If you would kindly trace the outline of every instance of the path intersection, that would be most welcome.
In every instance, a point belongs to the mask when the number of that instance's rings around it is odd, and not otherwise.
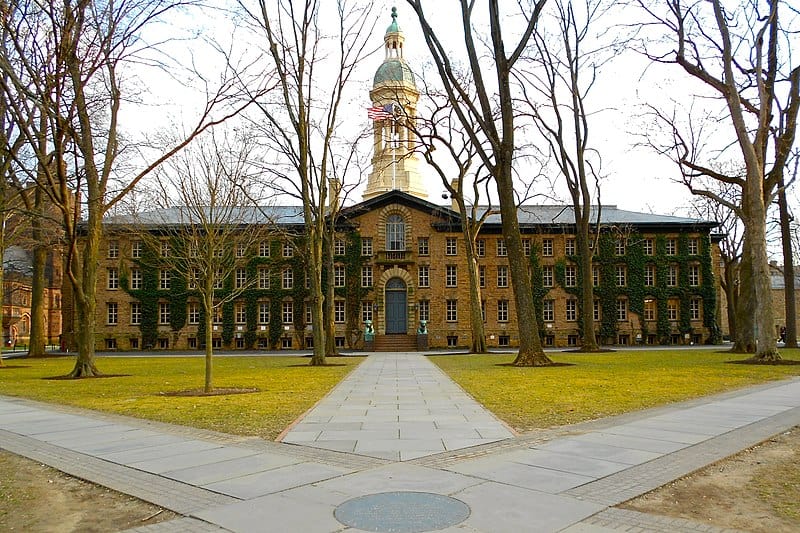
[[[128,531],[142,533],[234,531],[337,532],[496,532],[723,531],[704,524],[619,509],[614,506],[800,424],[800,379],[796,378],[696,400],[557,429],[517,435],[463,391],[423,355],[416,353],[377,353],[371,355],[316,406],[282,435],[279,443],[0,396],[0,447],[70,474],[150,502],[180,514],[181,518]]]

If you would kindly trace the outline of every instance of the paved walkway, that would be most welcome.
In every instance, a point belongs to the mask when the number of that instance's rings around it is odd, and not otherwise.
[[[514,437],[515,433],[492,414],[468,395],[425,356],[407,353],[397,354],[376,353],[371,355],[321,402],[279,439],[284,442],[401,461],[448,451],[466,448]]]
[[[317,424],[304,441],[318,447],[281,444],[0,396],[0,447],[60,469],[65,472],[151,502],[183,515],[180,519],[130,530],[139,533],[230,531],[332,532],[337,531],[409,531],[496,532],[721,531],[706,525],[618,509],[613,506],[800,424],[800,378],[556,430],[537,432],[456,450],[461,437],[448,441],[447,433],[431,436],[458,417],[474,427],[489,427],[484,410],[475,408],[419,354],[380,354],[371,357],[298,425]],[[397,438],[386,439],[386,434],[369,427],[378,411],[397,410],[396,419],[373,422],[397,424]],[[369,407],[357,415],[329,411],[331,401],[347,410],[353,401]],[[463,411],[458,414],[437,411],[443,399],[456,398]],[[403,439],[404,424],[433,423],[418,427],[423,439]],[[415,398],[414,414],[405,420],[403,399],[385,403],[392,397]],[[441,441],[440,446],[421,449],[416,440]],[[368,386],[375,398],[362,398],[358,386]],[[320,424],[356,424],[345,429],[329,429]],[[365,419],[342,421],[339,416],[357,416]],[[347,452],[321,448],[326,447],[352,448]],[[400,446],[388,449],[387,440]],[[395,458],[417,458],[398,462]]]

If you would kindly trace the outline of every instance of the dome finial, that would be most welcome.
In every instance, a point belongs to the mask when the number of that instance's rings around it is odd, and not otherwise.
[[[392,22],[387,29],[386,33],[398,33],[400,30],[397,21],[397,8],[392,6],[391,12]]]

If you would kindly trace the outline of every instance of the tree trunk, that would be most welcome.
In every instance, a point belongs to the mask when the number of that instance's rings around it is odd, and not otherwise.
[[[75,366],[68,376],[73,378],[92,377],[101,375],[94,363],[95,348],[97,264],[99,255],[99,244],[102,237],[101,222],[101,217],[93,203],[89,202],[87,223],[83,249],[80,259],[71,263],[73,284],[74,302],[77,318],[77,330],[76,335],[78,352]]]
[[[722,283],[722,287],[725,293],[727,302],[727,313],[729,333],[729,338],[735,341],[738,337],[737,313],[736,310],[739,304],[737,277],[738,265],[733,261],[726,261],[724,267],[724,283]]]
[[[797,348],[797,315],[795,295],[795,276],[793,260],[790,218],[787,202],[784,180],[781,178],[778,188],[778,198],[781,234],[783,257],[783,269],[785,304],[785,348]]]
[[[43,357],[45,353],[45,301],[44,297],[45,281],[45,264],[47,259],[48,247],[44,242],[45,238],[42,227],[44,211],[42,206],[43,196],[41,189],[37,186],[34,192],[34,199],[33,214],[31,222],[31,234],[34,245],[33,252],[31,306],[31,322],[28,357]]]
[[[479,278],[479,274],[474,247],[474,241],[469,228],[469,218],[466,214],[466,208],[460,206],[463,231],[464,236],[470,295],[470,321],[472,341],[471,348],[471,353],[487,353],[487,348],[485,330],[482,309],[482,305]]]
[[[308,271],[311,278],[310,289],[311,293],[312,317],[313,353],[309,365],[314,366],[321,366],[326,364],[326,332],[323,309],[324,301],[324,295],[321,284],[323,239],[321,233],[315,228],[308,232],[309,244],[308,242],[309,258]],[[324,221],[315,221],[310,213],[310,209],[306,208],[307,212],[306,224],[320,224]],[[301,301],[298,305],[304,305]]]
[[[553,363],[544,353],[537,328],[536,312],[533,300],[532,286],[529,274],[528,262],[523,252],[517,213],[517,206],[513,188],[513,179],[509,168],[505,169],[499,163],[499,173],[495,176],[500,206],[502,225],[502,231],[506,244],[516,306],[519,336],[519,352],[513,363],[516,366],[545,366]]]
[[[757,311],[757,304],[753,290],[753,272],[751,264],[752,260],[748,252],[749,228],[745,225],[742,250],[742,256],[738,271],[738,282],[739,292],[735,309],[736,317],[737,333],[732,350],[735,353],[754,353],[756,345],[755,336],[755,315]]]
[[[326,356],[336,356],[338,353],[335,344],[335,327],[334,304],[335,295],[334,284],[334,271],[333,248],[333,243],[335,239],[335,233],[332,227],[323,241],[326,246],[326,251],[325,256],[327,264],[328,280],[325,299],[323,303],[324,307],[323,315],[325,319],[325,352]]]
[[[593,264],[593,255],[590,245],[589,222],[582,214],[580,217],[576,217],[576,227],[577,231],[576,242],[579,259],[581,275],[581,302],[582,324],[582,352],[595,352],[599,350],[596,338],[594,319],[594,293],[592,268]]]
[[[205,341],[205,365],[204,388],[204,392],[209,393],[213,390],[213,320],[214,316],[213,307],[213,292],[207,293],[203,296],[205,311],[205,329],[204,333]]]

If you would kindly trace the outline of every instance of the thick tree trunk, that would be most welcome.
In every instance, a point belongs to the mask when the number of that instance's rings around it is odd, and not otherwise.
[[[32,239],[34,244],[33,255],[33,264],[31,302],[31,322],[28,357],[44,357],[46,341],[45,336],[45,300],[44,296],[45,282],[45,264],[47,259],[48,249],[44,241],[43,224],[42,191],[38,186],[34,192],[33,218],[31,222],[32,230]]]
[[[722,283],[722,288],[725,293],[727,304],[727,313],[729,338],[733,340],[738,339],[737,310],[739,304],[737,278],[738,264],[726,260],[724,268],[724,283]]]
[[[328,238],[323,240],[327,245],[327,254],[325,254],[327,262],[328,282],[324,304],[324,308],[323,315],[325,319],[325,352],[326,356],[336,356],[338,353],[335,344],[335,327],[334,304],[335,293],[334,288],[334,274],[333,243],[335,236],[334,232],[331,228]]]
[[[479,273],[474,248],[474,243],[468,225],[468,218],[462,211],[462,223],[465,227],[463,232],[465,243],[466,259],[468,270],[469,287],[470,293],[470,322],[472,339],[471,348],[471,353],[487,353],[487,348],[485,330],[484,325],[479,277]]]
[[[797,315],[795,295],[795,275],[793,259],[790,220],[785,187],[782,179],[778,191],[778,199],[783,258],[783,268],[785,303],[785,348],[797,348]]]
[[[594,352],[599,350],[596,338],[594,319],[594,299],[592,267],[593,254],[590,246],[589,223],[582,215],[579,220],[576,216],[576,227],[577,231],[576,240],[581,276],[581,302],[582,324],[582,351],[589,352]]]
[[[80,259],[72,262],[71,267],[82,271],[73,272],[74,303],[77,317],[76,332],[78,353],[75,366],[68,376],[73,378],[92,377],[101,375],[95,365],[96,286],[97,282],[97,265],[99,254],[99,244],[102,237],[101,224],[101,215],[95,211],[90,201],[83,251]]]
[[[519,343],[519,352],[513,363],[516,366],[545,366],[553,363],[544,353],[538,331],[531,281],[529,275],[528,261],[523,252],[518,220],[516,200],[514,194],[512,177],[509,163],[507,171],[502,164],[497,166],[501,169],[496,177],[502,224],[502,231],[506,244],[517,312]]]
[[[204,333],[205,341],[205,362],[204,385],[204,392],[209,393],[213,391],[213,319],[214,315],[213,308],[213,292],[209,293],[207,292],[203,297],[204,302],[205,314],[204,320],[205,324],[205,329]]]
[[[737,335],[734,340],[734,345],[732,349],[733,353],[754,353],[756,344],[755,335],[755,315],[758,309],[752,281],[753,274],[751,257],[748,251],[749,230],[746,226],[743,240],[742,257],[738,271],[739,292],[735,309],[736,317]]]
[[[310,303],[312,307],[312,318],[313,352],[309,365],[314,366],[321,366],[326,364],[326,331],[323,308],[324,302],[324,295],[321,283],[323,238],[320,231],[313,230],[308,233],[309,258],[308,271],[311,278],[310,288],[311,294]],[[309,209],[306,220],[307,225],[315,223]],[[304,305],[301,301],[294,305]],[[315,221],[320,225],[323,221]]]

